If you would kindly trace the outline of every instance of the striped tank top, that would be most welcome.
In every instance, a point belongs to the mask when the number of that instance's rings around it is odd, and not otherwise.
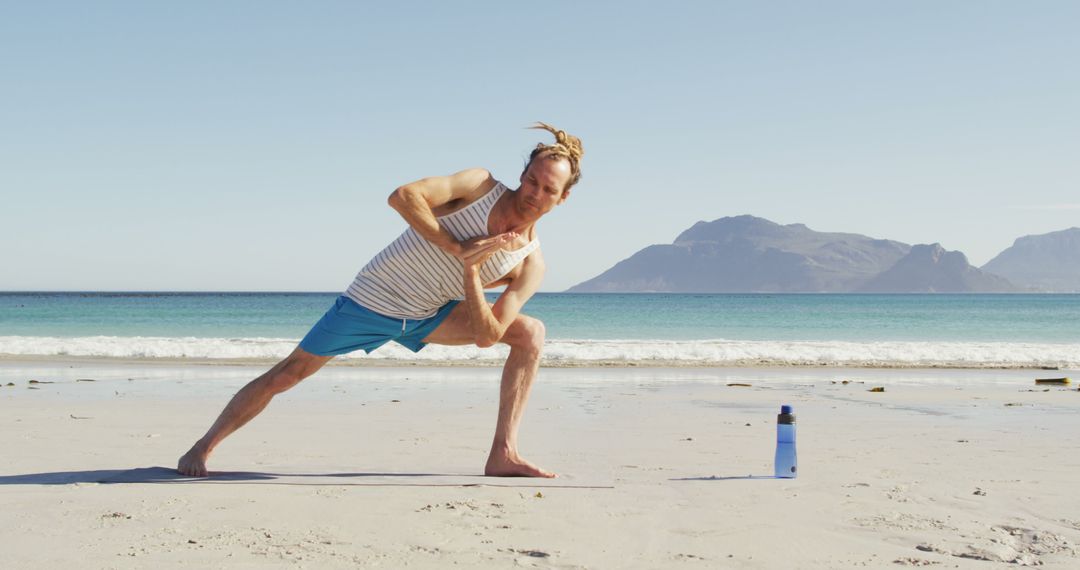
[[[410,227],[361,269],[345,294],[359,304],[377,313],[396,318],[421,319],[433,316],[437,310],[451,300],[464,298],[464,266],[462,261],[430,243]],[[493,206],[508,189],[500,181],[489,192],[463,209],[436,218],[440,226],[460,241],[488,235],[488,217]],[[498,251],[482,264],[480,273],[482,284],[492,283],[502,278],[540,246],[536,239],[516,251]]]

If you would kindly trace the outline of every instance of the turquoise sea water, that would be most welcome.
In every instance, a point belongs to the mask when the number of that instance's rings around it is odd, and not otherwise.
[[[547,357],[567,363],[594,361],[670,361],[688,363],[814,364],[912,366],[997,366],[1080,365],[1080,295],[946,295],[752,294],[588,294],[540,293],[527,304],[524,311],[545,321],[548,333]],[[337,293],[0,293],[0,355],[66,355],[134,358],[147,357],[271,358],[286,354],[335,300]],[[492,352],[431,346],[416,357],[436,361],[442,358],[485,359]],[[382,348],[374,357],[409,360],[414,354]]]
[[[586,294],[539,293],[527,305],[524,311],[545,321],[550,339],[642,339],[675,340],[732,339],[742,340],[945,341],[1080,342],[1080,295],[871,295],[813,294]],[[300,338],[335,300],[335,293],[0,293],[0,335],[67,337],[91,336],[218,337]]]
[[[588,294],[539,293],[529,302],[524,311],[545,321],[550,338],[585,339],[653,339],[676,340],[717,339],[762,340],[929,340],[1039,342],[1080,342],[1080,295],[855,295],[831,294]],[[0,293],[0,335],[75,337],[79,336],[238,337],[300,338],[338,295],[333,293]]]

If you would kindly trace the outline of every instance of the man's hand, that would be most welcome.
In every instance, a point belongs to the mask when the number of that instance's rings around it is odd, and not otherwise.
[[[493,254],[500,249],[504,249],[511,244],[519,236],[517,232],[512,231],[494,236],[475,238],[462,243],[460,251],[457,257],[462,260],[467,271],[476,269]]]

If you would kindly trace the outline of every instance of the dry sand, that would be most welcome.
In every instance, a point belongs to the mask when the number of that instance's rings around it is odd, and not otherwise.
[[[197,483],[146,467],[169,467],[208,426],[231,394],[260,368],[141,363],[0,362],[0,459],[0,530],[4,568],[288,567],[335,568],[361,567],[744,568],[818,568],[927,566],[989,569],[1024,564],[1055,568],[1080,568],[1080,503],[1073,483],[1080,474],[1080,391],[1034,385],[1033,378],[1071,372],[786,369],[543,369],[521,430],[525,456],[564,475],[554,482],[479,478],[494,422],[499,370],[459,368],[329,368],[276,400],[265,413],[220,446],[209,468],[234,474]],[[796,406],[800,476],[794,480],[771,479],[776,414],[782,402]]]

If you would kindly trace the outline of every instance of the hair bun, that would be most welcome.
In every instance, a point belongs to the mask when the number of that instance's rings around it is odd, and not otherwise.
[[[534,129],[546,130],[554,135],[556,140],[555,145],[545,145],[541,143],[537,145],[538,149],[550,150],[560,155],[565,156],[573,162],[578,162],[584,154],[584,150],[581,142],[579,138],[569,134],[550,125],[542,122],[538,122],[529,128]]]

